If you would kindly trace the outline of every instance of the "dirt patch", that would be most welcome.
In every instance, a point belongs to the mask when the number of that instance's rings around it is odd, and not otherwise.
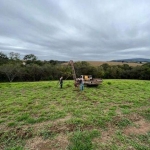
[[[123,116],[125,115],[118,115],[114,117],[113,118],[113,119],[110,124],[111,124],[111,127],[119,126],[119,125],[123,127],[127,126],[131,124],[131,122],[137,124],[135,123],[141,120],[143,120],[143,117],[137,114],[131,114],[127,115]]]
[[[111,130],[103,131],[101,132],[101,136],[102,137],[93,139],[93,142],[96,143],[106,143],[112,139],[112,135],[113,136],[115,131],[110,129]]]
[[[103,132],[102,132],[101,136],[101,140],[100,141],[104,143],[105,143],[111,139],[114,133],[114,131],[113,130],[109,130],[106,132],[107,131]]]
[[[2,137],[6,139],[9,139],[7,138],[12,137],[14,139],[19,139],[17,138],[22,139],[27,139],[33,137],[33,134],[30,128],[24,128],[26,129],[18,128],[14,128],[6,131],[1,132],[0,135],[0,139]]]
[[[51,121],[41,122],[43,123],[37,123],[30,126],[31,127],[35,129],[33,130],[37,130],[44,127],[45,126],[49,125],[49,124],[53,125],[53,126],[58,124],[61,123],[62,123],[72,118],[71,117],[69,114],[68,116],[67,116],[63,118],[58,119],[53,121],[49,120]]]
[[[45,144],[46,143],[49,141],[45,140],[44,140],[40,137],[36,137],[32,139],[30,139],[26,142],[25,149],[35,150],[39,150],[38,149],[37,145],[41,143]]]
[[[145,134],[150,131],[150,123],[147,122],[143,119],[139,120],[134,122],[135,126],[133,127],[129,127],[125,128],[123,132],[125,132],[123,133],[127,135],[132,134]]]
[[[117,127],[119,123],[123,118],[123,116],[118,116],[120,115],[116,116],[115,116],[111,122],[112,123],[108,124],[108,127],[114,127],[115,129],[116,125]]]
[[[63,133],[64,134],[69,132],[73,132],[79,130],[80,128],[80,131],[89,131],[93,130],[93,128],[93,126],[89,125],[85,126],[87,125],[80,127],[82,126],[79,126],[75,124],[58,124],[60,125],[55,125],[48,128],[49,131],[53,134],[62,134]],[[98,127],[96,128],[94,128],[95,129],[100,130]]]
[[[64,122],[69,120],[70,118],[71,120],[71,116],[69,115],[64,118],[57,119],[56,121],[53,121],[53,124],[56,124],[60,122]]]
[[[135,122],[135,123],[141,120],[143,120],[143,117],[137,114],[131,114],[127,117],[132,121]]]
[[[37,137],[33,139],[29,139],[26,145],[26,149],[27,148],[31,150],[55,150],[66,149],[69,144],[69,142],[67,134],[69,132],[75,132],[73,131],[77,130],[77,125],[73,124],[68,124],[63,123],[59,124],[52,124],[54,125],[47,128],[47,132],[49,132],[49,133],[57,135],[55,138],[51,139],[43,140],[42,137],[40,138]],[[81,128],[81,132],[83,130],[88,130],[88,131],[93,129],[93,127],[91,126],[86,126]]]
[[[48,128],[49,131],[55,134],[58,133],[56,134],[61,133],[72,132],[76,130],[77,128],[75,124],[61,124],[57,125],[54,125]]]
[[[120,115],[121,117],[122,113],[120,109],[119,107],[116,111],[116,113],[119,117]]]
[[[56,142],[58,142],[61,148],[62,149],[66,149],[69,144],[69,141],[67,136],[63,134],[61,134],[56,138]]]
[[[32,150],[55,150],[66,149],[69,143],[68,138],[66,135],[62,134],[60,134],[60,135],[55,138],[56,139],[47,140],[43,140],[43,139],[39,137],[34,137],[36,138],[27,141],[25,148]]]

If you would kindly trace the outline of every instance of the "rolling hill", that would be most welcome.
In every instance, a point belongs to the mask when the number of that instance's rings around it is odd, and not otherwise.
[[[114,60],[111,61],[115,62],[133,62],[137,63],[142,62],[150,62],[150,59],[142,58],[133,58],[131,59],[126,59]]]

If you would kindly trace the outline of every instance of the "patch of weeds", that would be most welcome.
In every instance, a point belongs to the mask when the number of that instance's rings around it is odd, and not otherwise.
[[[39,135],[42,136],[43,139],[45,140],[51,138],[51,139],[55,137],[53,136],[56,136],[56,132],[55,134],[52,130],[47,129],[49,128],[44,128],[44,129],[40,131]]]
[[[60,118],[64,118],[66,116],[66,112],[62,111],[55,110],[57,111],[55,112],[50,113],[48,118],[51,120],[59,119]]]
[[[121,105],[118,107],[126,109],[127,108],[131,108],[133,106],[127,105]]]
[[[137,150],[149,150],[149,146],[148,146],[144,144],[139,143],[139,142],[131,140],[133,141],[130,142],[133,147]]]
[[[113,84],[111,82],[107,82],[108,86],[109,85]]]
[[[17,117],[17,121],[24,121],[28,119],[29,118],[29,114],[25,113],[25,114],[20,115],[22,116]]]
[[[66,84],[66,87],[72,87],[72,85],[70,84]]]
[[[6,150],[24,150],[24,147],[22,146],[9,146],[11,147],[7,147]]]
[[[121,109],[121,112],[124,114],[130,114],[131,110],[127,108],[125,109]]]
[[[148,134],[142,135],[138,135],[137,137],[140,141],[145,143],[149,143],[150,146],[150,132],[146,133]]]
[[[46,118],[42,117],[39,118],[35,121],[38,123],[42,122],[46,120]]]
[[[24,147],[20,146],[12,146],[14,147],[6,148],[6,150],[24,150]]]
[[[37,120],[33,118],[29,117],[30,118],[27,118],[26,122],[30,124],[33,124],[37,122]]]
[[[112,121],[112,125],[118,126],[119,128],[123,128],[128,126],[132,124],[132,123],[129,119],[125,118],[122,118],[118,116],[119,117],[115,117]]]
[[[104,119],[98,119],[95,123],[94,121],[95,125],[96,125],[102,128],[106,128],[106,123],[108,122]]]
[[[150,121],[150,109],[144,111],[143,110],[142,115],[145,119]]]
[[[94,145],[92,142],[92,139],[95,137],[99,136],[99,132],[97,130],[89,131],[91,132],[87,131],[83,131],[83,132],[79,130],[75,132],[72,134],[72,135],[70,139],[70,143],[68,147],[68,150],[93,150],[95,146]]]
[[[123,134],[120,130],[116,132],[116,138],[120,141],[124,143],[128,142],[127,137],[124,135]]]
[[[99,150],[126,150],[124,149],[119,149],[117,145],[115,143],[111,144],[103,144],[103,143],[99,145],[99,149],[97,150],[101,149]]]
[[[110,108],[110,110],[108,112],[108,116],[110,116],[111,117],[116,115],[116,107],[114,107]]]
[[[122,132],[118,131],[116,134],[116,137],[114,137],[115,140],[115,138],[117,139],[113,142],[117,142],[119,143],[121,142],[122,144],[126,143],[125,146],[126,147],[131,147],[137,150],[149,150],[150,143],[149,145],[150,138],[150,134],[149,133],[145,135],[137,135],[139,136],[133,135],[130,137],[123,135]]]
[[[29,138],[33,137],[32,129],[30,128],[26,129],[16,128],[17,129],[13,129],[6,131],[4,131],[0,133],[0,140],[1,146],[5,149],[9,149],[13,148],[15,150],[15,149],[20,150],[25,144],[25,139],[29,139]]]
[[[48,86],[43,86],[43,89],[48,89],[52,87],[51,85],[46,85]]]
[[[6,121],[4,120],[0,120],[0,124]]]
[[[127,127],[127,126],[132,124],[132,122],[128,119],[124,118],[120,120],[117,124],[118,127],[120,128]]]
[[[10,127],[18,126],[17,125],[17,123],[15,122],[9,122],[7,126]]]
[[[85,124],[84,120],[80,118],[73,118],[68,121],[67,122],[69,125],[70,123],[75,125],[82,126]]]
[[[76,109],[72,112],[73,117],[74,116],[77,117],[81,117],[83,114],[84,113],[80,111],[82,110]]]

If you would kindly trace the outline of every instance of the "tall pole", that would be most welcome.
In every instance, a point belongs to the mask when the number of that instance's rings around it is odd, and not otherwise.
[[[71,64],[73,76],[74,81],[76,81],[76,74],[73,61],[74,60],[70,60],[69,64],[70,63]]]

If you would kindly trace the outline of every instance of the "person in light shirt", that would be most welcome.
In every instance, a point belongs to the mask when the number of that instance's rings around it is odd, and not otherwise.
[[[84,80],[82,76],[80,78],[80,90],[83,91],[84,89]]]

